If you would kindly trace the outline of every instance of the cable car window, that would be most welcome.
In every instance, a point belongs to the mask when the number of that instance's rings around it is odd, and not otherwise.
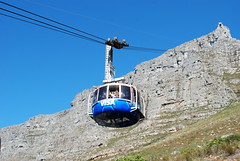
[[[119,85],[110,85],[109,88],[109,98],[119,98]]]
[[[133,92],[132,97],[132,101],[135,102],[136,102],[136,92],[135,88],[132,87],[132,94]]]
[[[104,86],[99,89],[99,94],[98,99],[99,101],[105,99],[106,99],[107,86]]]
[[[121,86],[121,98],[132,100],[131,99],[130,87],[126,86]]]
[[[93,94],[93,96],[92,103],[95,104],[97,100],[97,98],[98,90],[95,90]]]
[[[140,100],[141,96],[140,98],[140,93],[138,92],[137,104],[141,106],[140,104],[141,104]]]
[[[143,112],[145,107],[143,106],[145,106],[144,103],[143,97],[139,94],[141,93],[138,93],[138,97],[139,101],[138,100],[140,107],[140,111]]]

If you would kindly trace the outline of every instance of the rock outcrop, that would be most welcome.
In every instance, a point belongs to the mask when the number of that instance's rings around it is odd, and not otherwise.
[[[125,77],[126,83],[136,85],[141,92],[146,102],[146,119],[135,125],[125,128],[108,128],[97,125],[87,114],[87,102],[88,96],[92,89],[85,90],[77,95],[72,102],[72,108],[50,115],[43,115],[35,116],[25,123],[0,129],[1,145],[1,160],[7,161],[14,160],[86,160],[90,159],[95,160],[101,158],[109,158],[129,152],[134,151],[144,145],[148,145],[156,141],[156,136],[165,136],[169,133],[180,130],[199,119],[205,118],[221,110],[226,106],[239,99],[240,95],[240,41],[232,38],[229,29],[221,23],[219,23],[217,29],[206,35],[188,42],[169,50],[162,55],[152,60],[144,62],[135,67],[134,71],[128,73]]]

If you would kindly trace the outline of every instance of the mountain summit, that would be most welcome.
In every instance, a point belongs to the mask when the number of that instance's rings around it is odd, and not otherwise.
[[[215,113],[221,110],[226,106],[238,100],[240,96],[240,41],[231,37],[230,30],[220,22],[215,30],[206,35],[188,42],[169,50],[162,55],[154,59],[142,63],[136,66],[134,70],[126,75],[126,83],[135,85],[142,92],[146,105],[146,119],[135,125],[125,128],[110,128],[97,125],[87,114],[87,103],[88,95],[94,89],[88,89],[76,95],[75,99],[71,102],[72,106],[71,108],[52,115],[39,115],[22,124],[8,127],[0,129],[1,145],[1,160],[7,161],[14,160],[94,160],[102,158],[110,158],[130,151],[134,151],[143,146],[151,144],[156,141],[156,136],[166,136],[170,133],[183,129],[201,119],[206,118]]]

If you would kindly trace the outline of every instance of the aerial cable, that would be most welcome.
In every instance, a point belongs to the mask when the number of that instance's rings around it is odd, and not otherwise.
[[[52,30],[69,35],[89,40],[102,44],[107,44],[116,48],[119,49],[123,48],[123,49],[139,51],[150,52],[155,53],[164,52],[168,50],[163,49],[147,48],[143,47],[129,46],[127,43],[123,42],[114,42],[117,40],[111,40],[109,41],[114,43],[112,44],[108,44],[109,40],[104,43],[78,34],[64,29],[58,27],[53,25],[51,25],[47,23],[37,20],[31,18],[14,12],[4,9],[0,8],[0,9],[10,13],[15,14],[22,17],[27,18],[31,20],[45,24],[46,25],[43,25],[29,21],[23,19],[8,15],[1,13],[0,14],[1,15],[12,18],[18,20],[35,25]],[[47,25],[49,26],[44,26]],[[50,26],[52,27],[47,27]],[[120,48],[119,46],[120,44]]]
[[[40,15],[34,13],[21,8],[15,6],[2,1],[0,1],[0,3],[2,3],[9,6],[14,8],[28,13],[33,15],[44,19],[58,24],[72,29],[85,34],[96,38],[101,40],[106,41],[106,40],[102,38],[89,33],[83,31],[70,26],[64,24],[53,20]]]
[[[45,28],[56,31],[62,33],[73,36],[80,38],[83,38],[75,34],[70,34],[72,33],[65,32],[61,30],[57,30],[57,29],[46,26],[36,23],[29,21],[19,18],[5,14],[1,13],[0,14],[1,15],[11,18],[22,21],[28,23],[39,26]]]
[[[135,29],[137,28],[122,25],[110,22],[111,21],[105,21],[107,20],[100,19],[93,17],[88,16],[83,14],[78,13],[64,9],[55,7],[55,6],[48,5],[40,2],[37,2],[33,0],[23,0],[23,1],[43,7],[48,8],[54,10],[55,10],[69,14],[79,16],[83,18],[85,18],[93,21],[98,22],[109,25],[113,26],[126,30],[131,31],[129,30],[136,32],[145,34],[156,37],[160,38],[164,38],[165,40],[172,41],[176,42],[178,40],[174,39],[164,36],[160,36],[150,32],[146,32],[146,31],[139,29]]]
[[[134,50],[139,50],[152,51],[162,51],[160,52],[165,51],[168,51],[164,49],[148,48],[144,47],[131,46],[127,46],[129,47],[125,47],[125,49]]]
[[[161,52],[165,52],[168,50],[162,49],[148,48],[143,47],[131,46],[127,46],[122,49],[132,50],[139,51],[150,52],[157,53]]]
[[[65,29],[63,29],[54,25],[49,24],[35,19],[31,18],[15,12],[11,11],[6,9],[0,8],[0,10],[4,10],[3,11],[11,13],[25,18],[29,19],[33,21],[35,21],[39,23],[41,23],[45,25],[50,26],[54,28],[58,28],[56,29],[61,30],[68,33],[75,35],[77,35],[77,36],[87,40],[93,41],[101,44],[106,44],[102,42],[94,39],[92,38],[87,37],[76,33]]]
[[[124,46],[123,49],[132,50],[138,51],[149,52],[156,53],[165,52],[169,51],[168,52],[178,53],[177,52],[183,53],[190,52],[197,52],[193,50],[184,50],[168,49],[167,50],[165,49],[148,48],[143,47],[129,46]]]
[[[79,34],[50,24],[24,15],[5,9],[1,8],[0,9],[1,10],[29,19],[33,21],[39,22],[37,23],[32,22],[22,19],[12,16],[1,13],[0,14],[1,15],[5,16],[22,21],[32,24],[49,29],[59,32],[67,34],[73,36],[91,41],[93,41],[102,44],[106,44],[114,47],[117,49],[123,49],[139,51],[150,52],[156,53],[168,51],[164,49],[144,48],[146,47],[129,46],[125,41],[121,42],[117,40],[119,39],[109,40],[106,41],[106,40],[102,38],[83,31],[72,27],[53,20],[45,17],[26,10],[12,5],[2,1],[0,1],[0,3],[1,3],[14,8],[28,13],[33,15],[44,19],[55,23],[72,29],[85,34],[93,37],[99,39],[103,40],[105,42],[102,42],[98,40]],[[45,24],[43,25],[37,24],[39,23]]]

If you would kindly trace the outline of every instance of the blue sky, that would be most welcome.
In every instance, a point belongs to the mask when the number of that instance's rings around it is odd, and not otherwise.
[[[105,46],[97,43],[81,39],[19,21],[0,15],[0,116],[0,128],[22,123],[39,114],[52,114],[70,108],[70,103],[74,98],[77,93],[97,85],[101,85],[104,78],[104,66]],[[129,44],[134,46],[165,49],[173,48],[183,43],[199,37],[215,30],[219,21],[230,28],[232,37],[240,39],[239,0],[138,0],[70,0],[2,0],[5,2],[79,29],[105,39],[110,38],[117,37],[121,40],[126,39]],[[133,70],[135,66],[144,61],[149,60],[161,55],[163,53],[151,53],[127,50],[114,50],[114,60],[117,76],[122,76]],[[0,3],[1,8],[14,10]],[[0,11],[1,14],[6,12]]]

